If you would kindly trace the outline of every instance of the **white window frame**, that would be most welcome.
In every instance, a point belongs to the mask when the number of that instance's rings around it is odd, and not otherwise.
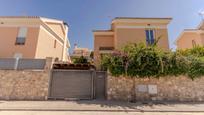
[[[27,27],[20,27],[18,31],[18,35],[16,39],[16,44],[19,45],[24,45],[26,40],[28,29]],[[24,39],[24,41],[22,43],[18,41],[20,40],[18,39]]]

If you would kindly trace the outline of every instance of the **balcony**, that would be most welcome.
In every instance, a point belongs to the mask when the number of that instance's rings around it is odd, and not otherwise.
[[[114,47],[99,47],[99,52],[104,54],[105,53],[113,53],[114,49]]]

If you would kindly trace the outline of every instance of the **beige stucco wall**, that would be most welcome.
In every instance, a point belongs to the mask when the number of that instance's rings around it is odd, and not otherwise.
[[[40,28],[38,39],[36,53],[35,58],[44,58],[48,57],[59,58],[59,60],[62,60],[63,49],[63,45],[59,43],[61,42],[57,41],[56,42],[56,48],[54,48],[54,44],[55,40],[56,40],[54,36],[53,36],[49,33],[43,28]]]
[[[57,47],[53,50],[54,42],[53,39],[57,39],[62,42],[65,41],[65,43],[69,42],[67,38],[68,28],[68,27],[64,25],[63,21],[58,20],[50,19],[34,16],[1,16],[0,19],[1,24],[0,25],[0,58],[13,58],[15,53],[21,53],[23,56],[23,58],[40,58],[53,57],[57,57],[61,60],[63,56],[63,61],[69,61],[69,56],[68,52],[69,44],[64,44],[64,54],[61,50],[61,46],[58,41],[57,43]],[[15,45],[17,34],[18,36],[18,29],[21,27],[27,27],[28,29],[25,45]],[[42,30],[43,29],[47,32],[43,32]],[[45,38],[40,38],[43,37]],[[52,49],[53,51],[51,52]]]
[[[100,55],[99,48],[102,47],[114,47],[114,36],[112,35],[95,35],[94,38],[94,62],[97,67],[99,67],[100,61]]]
[[[192,40],[194,40],[195,41],[197,45],[203,46],[204,44],[203,40],[201,38],[201,34],[200,34],[196,32],[184,32],[179,39],[178,38],[176,45],[177,43],[177,49],[188,49],[193,48]],[[204,37],[204,36],[202,37],[203,39]]]
[[[57,23],[51,23],[47,22],[46,24],[48,24],[48,25],[52,30],[56,32],[56,34],[62,38],[63,40],[65,38],[65,34],[63,30],[62,25]]]
[[[49,77],[49,76],[48,72],[42,71],[24,71],[6,70],[0,70],[0,99],[3,100],[46,100],[48,96]]]
[[[109,75],[107,79],[107,96],[108,100],[117,100],[130,101],[134,99],[135,97],[136,101],[204,101],[204,77],[198,78],[194,80],[194,81],[189,78],[186,76],[176,76],[178,77],[173,76],[169,76],[158,78],[160,79],[154,78],[136,78],[134,83],[133,78],[121,76],[122,77],[113,77]],[[139,85],[142,85],[148,87],[148,85],[155,85],[157,88],[157,93],[155,94],[150,94],[147,87],[147,91],[143,90],[145,92],[141,92],[141,90],[139,90]]]
[[[157,46],[158,44],[158,47],[163,48],[161,49],[168,50],[169,48],[169,43],[168,34],[168,30],[166,29],[155,29],[155,37],[158,38],[160,37],[160,41],[159,39]]]
[[[116,49],[120,49],[121,48],[129,43],[146,43],[145,29],[131,29],[123,28],[119,28],[115,30],[116,42]]]
[[[138,27],[143,26],[147,26],[147,24],[136,24],[138,25],[134,24],[131,25],[129,24],[123,25],[124,28],[117,28],[117,26],[122,25],[120,24],[118,25],[117,25],[115,29],[114,28],[115,42],[115,46],[118,50],[119,49],[125,45],[129,43],[142,43],[146,44],[146,34],[145,32],[146,28],[134,28],[134,25],[137,27]],[[158,39],[160,36],[160,39],[158,43],[158,47],[163,48],[161,49],[167,50],[169,49],[168,32],[167,28],[153,28],[155,35],[155,39]],[[157,24],[152,26],[159,26],[166,26],[161,24]]]
[[[15,45],[16,39],[16,38],[18,34],[19,27],[0,27],[0,58],[9,58],[14,57],[14,54],[17,53],[21,53],[23,54],[23,58],[33,58],[35,57],[35,53],[36,49],[37,39],[39,31],[38,27],[28,27],[27,37],[26,38],[25,45]]]

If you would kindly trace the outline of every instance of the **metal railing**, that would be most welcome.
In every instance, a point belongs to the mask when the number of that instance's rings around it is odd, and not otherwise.
[[[24,70],[26,69],[31,70],[29,69],[39,70],[44,69],[46,64],[46,59],[25,59],[21,58],[23,59],[13,58],[0,58],[0,69],[3,70]]]

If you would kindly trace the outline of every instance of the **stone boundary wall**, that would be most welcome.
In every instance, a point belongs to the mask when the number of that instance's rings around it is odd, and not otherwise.
[[[3,100],[46,100],[48,95],[49,77],[49,71],[25,71],[18,70],[20,71],[12,70],[0,70],[0,99]]]
[[[135,101],[184,101],[204,101],[204,77],[198,78],[193,81],[187,77],[183,76],[173,77],[163,77],[158,79],[156,78],[149,78],[151,79],[145,78],[139,78],[119,77],[113,77],[109,75],[107,78],[107,99],[110,100],[116,100],[131,101],[135,99]]]

